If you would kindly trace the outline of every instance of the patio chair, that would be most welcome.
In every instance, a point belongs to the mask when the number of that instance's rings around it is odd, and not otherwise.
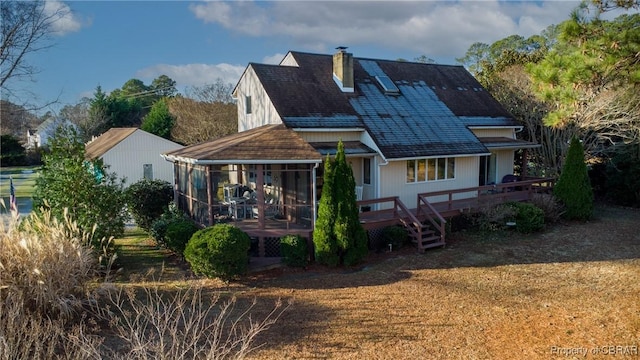
[[[362,200],[363,194],[363,186],[355,186],[355,190],[356,198],[357,201]]]
[[[265,204],[265,217],[275,218],[281,215],[280,207],[279,205],[279,201],[280,200],[271,198]]]
[[[514,183],[519,181],[518,177],[516,175],[510,174],[508,174],[504,176],[503,177],[501,182],[504,184],[505,183]],[[507,192],[511,192],[516,190],[516,189],[515,185],[514,187],[505,187],[503,191]]]

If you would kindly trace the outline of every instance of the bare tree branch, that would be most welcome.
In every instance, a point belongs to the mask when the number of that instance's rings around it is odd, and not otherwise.
[[[52,46],[50,40],[54,31],[53,26],[54,22],[64,17],[69,12],[68,8],[59,7],[51,11],[45,10],[45,1],[1,1],[0,6],[0,14],[2,18],[1,26],[2,36],[0,40],[0,88],[4,91],[11,91],[7,87],[7,81],[32,77],[37,72],[36,68],[27,62],[28,55]]]

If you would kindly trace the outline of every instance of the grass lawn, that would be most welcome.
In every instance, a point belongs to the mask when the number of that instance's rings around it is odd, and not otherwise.
[[[491,233],[461,232],[449,235],[447,247],[418,254],[410,246],[393,253],[372,254],[365,264],[354,268],[327,268],[315,265],[302,269],[283,268],[250,275],[227,286],[218,280],[206,280],[209,292],[232,291],[242,302],[258,301],[251,315],[258,319],[273,308],[276,299],[293,299],[294,303],[269,330],[259,335],[256,342],[264,345],[248,357],[256,359],[566,359],[563,349],[585,348],[589,351],[601,351],[609,346],[619,346],[634,358],[639,354],[640,336],[640,211],[613,207],[598,207],[596,217],[588,223],[564,223],[556,225],[539,234],[523,236],[514,232]],[[139,273],[149,266],[161,264],[163,256],[156,249],[150,253],[140,248],[152,246],[141,233],[118,242],[122,250],[122,267],[131,273]],[[182,277],[181,284],[197,281],[179,261],[169,261],[164,263],[172,281]],[[589,353],[586,358],[604,358],[602,351],[599,356]]]
[[[33,193],[38,169],[39,171],[39,166],[31,166],[29,167],[6,167],[0,168],[0,197],[9,197],[10,192],[9,188],[10,184],[9,178],[12,177],[16,193],[16,197],[31,197]]]
[[[116,260],[115,265],[119,270],[117,278],[117,282],[130,284],[135,282],[140,278],[152,279],[164,282],[168,282],[176,280],[183,280],[189,275],[188,266],[177,256],[167,249],[157,246],[156,242],[144,231],[138,228],[126,229],[125,237],[115,240],[115,245],[118,256]]]

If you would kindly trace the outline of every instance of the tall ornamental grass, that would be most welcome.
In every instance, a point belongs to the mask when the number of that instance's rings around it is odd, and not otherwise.
[[[0,218],[0,360],[45,359],[67,360],[104,359],[241,359],[257,347],[255,340],[258,334],[268,329],[288,307],[278,301],[271,312],[256,320],[251,316],[255,303],[240,309],[234,299],[222,301],[216,296],[205,296],[202,285],[189,283],[183,290],[160,290],[157,284],[144,283],[140,288],[109,283],[109,266],[114,258],[103,252],[96,252],[91,234],[83,232],[65,211],[63,221],[59,221],[44,209],[39,215],[33,215],[21,221],[16,217]],[[101,260],[108,256],[111,261]]]
[[[53,217],[50,212],[45,211],[39,216],[33,214],[18,224],[16,218],[12,218],[9,224],[2,223],[0,231],[0,298],[17,295],[24,300],[27,310],[47,315],[59,315],[69,318],[82,304],[82,300],[86,298],[87,284],[98,275],[98,257],[91,247],[91,233],[83,232],[65,211],[62,223]]]

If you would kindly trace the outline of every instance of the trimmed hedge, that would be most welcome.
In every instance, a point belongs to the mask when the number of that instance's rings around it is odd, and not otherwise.
[[[516,202],[508,204],[517,210],[516,221],[516,231],[523,233],[531,233],[543,230],[545,222],[545,214],[543,210],[530,203],[525,203]]]
[[[298,235],[288,235],[280,239],[280,247],[283,258],[283,262],[288,266],[297,267],[303,267],[307,266],[309,257],[309,251],[306,239]]]
[[[164,213],[173,198],[173,186],[168,182],[161,180],[157,180],[143,179],[129,186],[125,191],[128,208],[138,226],[146,231],[150,231],[153,223],[157,219]]]
[[[247,272],[249,257],[248,252],[250,248],[250,239],[248,235],[239,229],[231,225],[225,224],[219,224],[198,231],[193,235],[187,244],[184,253],[185,259],[191,266],[194,273],[203,275],[212,278],[219,278],[225,281],[228,281]]]
[[[391,244],[393,250],[397,250],[401,248],[407,240],[408,236],[407,230],[401,226],[390,226],[383,229],[383,236],[387,244]]]
[[[188,219],[183,219],[170,223],[167,228],[164,238],[165,246],[178,254],[183,255],[185,249],[188,242],[196,231],[197,232],[200,228],[192,221]]]

